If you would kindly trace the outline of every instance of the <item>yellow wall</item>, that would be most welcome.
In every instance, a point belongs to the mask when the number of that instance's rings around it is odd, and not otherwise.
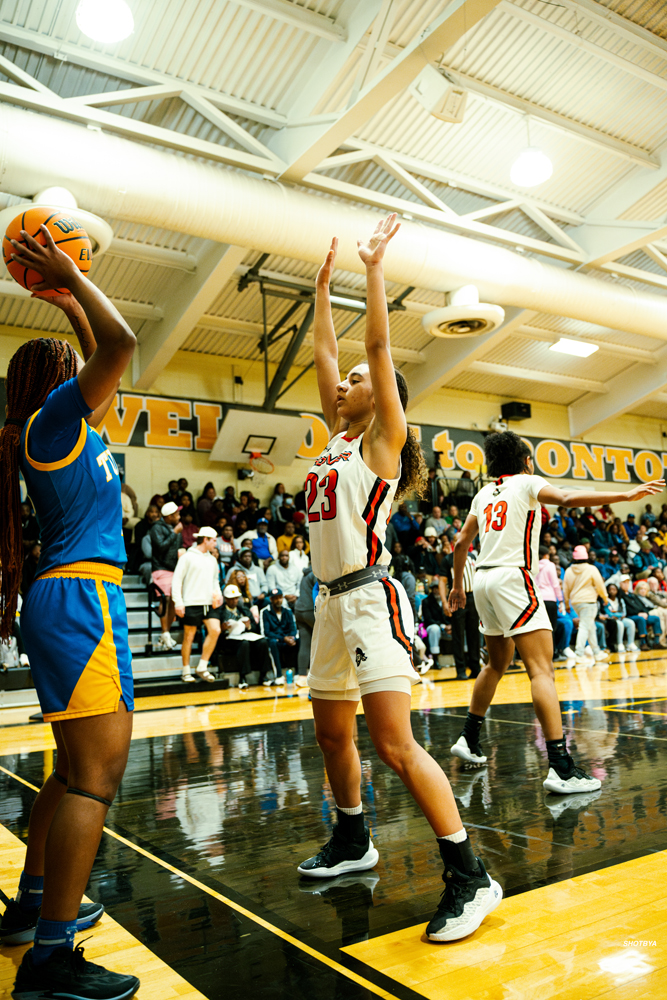
[[[209,478],[221,493],[228,484],[251,489],[267,503],[276,482],[284,482],[290,492],[301,489],[309,464],[306,460],[295,460],[290,467],[277,467],[274,474],[239,483],[236,477],[236,466],[229,463],[211,463],[206,453],[114,446],[112,450],[126,454],[126,479],[135,489],[143,506],[155,491],[166,489],[168,479],[184,476],[189,480],[191,492],[197,494]],[[250,406],[261,406],[264,396],[264,370],[262,361],[253,362],[179,351],[151,387],[149,393],[223,402],[240,402]],[[505,397],[443,389],[409,412],[410,422],[463,428],[484,430],[499,413]],[[661,436],[667,429],[667,422],[631,415],[622,415],[606,422],[581,440],[591,443],[647,448],[661,453],[667,443]],[[512,424],[512,428],[523,435],[570,440],[567,406],[531,402],[532,419]],[[280,402],[282,408],[318,413],[320,408],[314,371],[310,370]],[[27,334],[19,328],[0,326],[0,375],[5,375],[9,359]],[[242,400],[234,399],[234,375],[241,375],[244,381]],[[612,484],[590,482],[585,486],[596,491],[619,489]],[[556,485],[581,489],[582,481],[561,479]],[[132,390],[131,377],[126,373],[122,388]],[[617,504],[617,512],[624,515],[629,505]],[[30,331],[30,336],[47,335],[37,331]],[[657,497],[657,509],[666,497]],[[273,375],[276,366],[271,365],[269,375]],[[265,421],[267,417],[258,414],[258,420]]]

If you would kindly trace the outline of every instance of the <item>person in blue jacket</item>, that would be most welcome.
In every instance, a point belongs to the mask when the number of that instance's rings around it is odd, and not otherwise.
[[[270,604],[263,608],[260,614],[260,625],[262,634],[267,640],[277,675],[274,684],[279,685],[284,684],[283,665],[290,665],[293,670],[297,660],[299,645],[299,640],[295,616],[289,607],[283,603],[283,591],[279,588],[274,588],[269,591]]]

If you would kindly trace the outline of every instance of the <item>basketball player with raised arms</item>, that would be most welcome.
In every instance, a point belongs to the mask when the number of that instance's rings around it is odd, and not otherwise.
[[[113,399],[136,344],[135,336],[112,304],[56,245],[43,225],[45,247],[23,231],[21,244],[14,242],[14,259],[37,271],[44,280],[32,290],[69,289],[57,302],[69,317],[85,360],[66,341],[40,337],[23,344],[10,360],[6,379],[7,419],[0,433],[0,556],[2,567],[0,599],[0,636],[7,638],[15,616],[22,560],[19,470],[23,475],[40,527],[42,550],[36,577],[22,606],[22,632],[45,721],[51,723],[57,750],[55,768],[38,793],[30,816],[26,857],[16,899],[8,901],[0,929],[1,944],[35,943],[23,956],[12,995],[17,1000],[70,997],[80,1000],[124,1000],[134,995],[140,984],[136,976],[114,973],[85,960],[81,945],[74,949],[75,933],[97,921],[104,907],[81,903],[102,833],[104,821],[126,767],[132,727],[133,693],[125,600],[120,586],[125,560],[119,471],[105,443],[96,431]]]
[[[317,279],[314,353],[322,408],[332,437],[307,477],[306,492],[313,571],[320,584],[315,613],[309,681],[317,737],[337,807],[337,821],[330,840],[317,855],[304,861],[297,869],[302,876],[321,879],[374,867],[379,857],[365,825],[361,801],[361,767],[354,737],[356,711],[361,698],[369,734],[381,759],[399,775],[434,830],[444,867],[445,892],[425,932],[432,941],[453,941],[471,934],[500,902],[503,890],[487,875],[464,830],[449,782],[438,764],[414,739],[411,724],[411,687],[418,679],[412,663],[414,620],[404,589],[387,575],[390,556],[384,538],[393,500],[421,488],[426,475],[423,454],[406,423],[407,385],[392,363],[382,261],[388,244],[398,231],[395,215],[390,215],[358,249],[367,273],[366,363],[355,366],[341,381],[329,290],[338,245],[335,238]]]
[[[544,602],[535,585],[534,574],[537,570],[542,504],[572,507],[637,501],[665,490],[664,480],[650,482],[623,492],[597,492],[593,490],[561,490],[535,474],[530,448],[518,435],[509,431],[488,435],[484,446],[488,474],[495,480],[482,488],[473,500],[469,514],[455,544],[453,586],[448,600],[452,610],[465,607],[466,595],[463,585],[463,571],[469,546],[479,534],[480,553],[476,563],[473,592],[490,659],[476,679],[465,727],[450,752],[467,762],[482,765],[487,761],[479,742],[480,730],[500,680],[512,661],[515,645],[530,677],[533,704],[546,741],[549,769],[542,786],[548,791],[561,795],[599,790],[601,782],[577,766],[568,752],[563,734],[561,713],[554,680],[552,629]]]

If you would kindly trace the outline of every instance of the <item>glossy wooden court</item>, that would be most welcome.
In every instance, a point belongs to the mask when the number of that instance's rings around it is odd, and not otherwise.
[[[373,871],[315,883],[298,877],[295,867],[328,839],[334,806],[315,739],[307,691],[194,691],[138,702],[129,766],[107,823],[87,892],[108,910],[85,944],[87,956],[119,969],[130,968],[143,980],[138,997],[283,998],[427,997],[431,1000],[592,1000],[667,997],[667,890],[663,874],[667,857],[667,659],[652,653],[586,668],[558,669],[556,677],[571,752],[604,782],[600,793],[557,798],[544,792],[546,748],[532,712],[528,679],[522,671],[506,676],[482,732],[489,765],[470,772],[449,754],[466,712],[472,682],[454,681],[448,669],[431,675],[412,691],[413,723],[416,736],[445,767],[476,850],[505,891],[505,900],[470,938],[448,945],[429,944],[422,933],[442,890],[436,844],[428,826],[396,776],[378,761],[360,713],[358,727],[365,811],[381,860]],[[51,727],[27,722],[32,708],[0,712],[0,885],[9,895],[15,892],[30,808],[37,788],[53,766]],[[8,996],[24,947],[0,951],[0,996]]]

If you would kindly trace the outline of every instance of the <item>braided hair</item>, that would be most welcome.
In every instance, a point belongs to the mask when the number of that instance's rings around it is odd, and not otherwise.
[[[6,377],[7,413],[5,425],[0,431],[0,561],[2,569],[0,588],[0,639],[6,640],[11,636],[15,619],[23,562],[19,475],[19,447],[21,432],[30,417],[43,406],[49,394],[58,386],[76,376],[78,367],[76,353],[68,342],[50,338],[36,338],[22,345],[10,360]]]
[[[411,493],[415,494],[418,499],[425,494],[427,479],[427,469],[422,449],[412,429],[408,427],[406,441],[401,451],[401,473],[395,499],[400,500]],[[404,376],[399,370],[395,369],[395,375],[400,401],[405,412],[408,401],[408,387]]]

